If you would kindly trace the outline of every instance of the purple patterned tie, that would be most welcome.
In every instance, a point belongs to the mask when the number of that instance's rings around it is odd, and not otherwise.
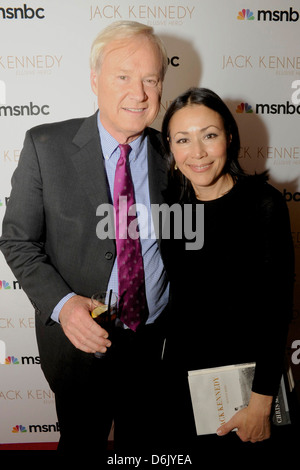
[[[116,168],[114,186],[114,203],[116,218],[116,239],[119,293],[119,303],[120,319],[131,329],[135,331],[140,323],[145,317],[147,313],[143,262],[140,243],[139,234],[136,230],[136,211],[130,208],[135,204],[134,191],[127,159],[131,148],[128,144],[119,145],[121,152]],[[129,226],[131,223],[131,230]]]

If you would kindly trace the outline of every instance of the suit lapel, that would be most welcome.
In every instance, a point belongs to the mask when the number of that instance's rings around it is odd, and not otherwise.
[[[148,170],[149,184],[150,198],[151,204],[162,204],[165,202],[165,198],[164,194],[167,188],[168,180],[167,160],[166,159],[165,152],[160,139],[160,135],[151,129],[148,129]]]
[[[100,204],[110,204],[111,202],[109,194],[108,185],[104,164],[97,123],[97,113],[84,121],[73,141],[79,150],[72,155],[72,160],[78,174],[79,181],[87,194],[95,211]],[[159,133],[150,128],[147,129],[148,141],[148,171],[150,200],[151,204],[163,204],[165,201],[165,193],[168,183],[167,162]]]
[[[148,128],[148,168],[149,188],[151,205],[160,205],[166,202],[165,194],[168,186],[168,175],[167,160],[163,146],[160,139],[160,134]],[[162,234],[162,228],[156,217],[154,217],[153,221],[157,240],[159,247],[160,245]]]
[[[73,141],[73,143],[80,149],[72,155],[72,160],[78,174],[79,179],[89,198],[95,210],[101,203],[109,203],[108,185],[104,166],[102,149],[101,148],[97,124],[97,114],[86,119],[80,128]]]

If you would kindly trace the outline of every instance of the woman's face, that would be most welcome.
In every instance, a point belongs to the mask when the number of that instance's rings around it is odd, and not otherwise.
[[[223,173],[224,168],[227,158],[228,139],[227,139],[222,118],[217,112],[203,105],[193,104],[179,110],[172,117],[169,124],[169,130],[170,148],[173,154],[178,168],[188,180],[190,180],[197,196],[201,199],[213,199],[219,197],[224,189],[228,190],[228,181],[232,179]]]

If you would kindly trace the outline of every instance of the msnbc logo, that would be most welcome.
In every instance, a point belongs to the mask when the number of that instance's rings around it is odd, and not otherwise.
[[[290,22],[297,22],[300,17],[299,11],[293,9],[293,7],[290,7],[289,10],[257,10],[256,17],[257,21],[264,21],[281,22],[285,21]],[[237,20],[254,20],[255,18],[253,12],[249,9],[243,9],[238,13]]]
[[[12,433],[26,433],[27,431],[26,427],[25,427],[22,425],[17,425],[12,428]]]
[[[45,432],[60,432],[59,422],[56,422],[56,424],[41,424],[43,425],[37,424],[31,424],[27,425],[27,429],[25,426],[21,425],[17,425],[13,427],[11,432],[14,433],[27,433],[25,432],[34,433],[40,432],[38,433]],[[28,431],[27,430],[28,427]]]
[[[240,11],[239,12],[237,18],[239,20],[253,20],[255,19],[253,13],[250,9],[244,9]]]
[[[19,364],[26,365],[31,365],[40,364],[40,357],[38,356],[22,356],[20,359],[14,356],[8,356],[5,360],[5,364],[8,365],[15,365]]]
[[[236,111],[236,113],[249,113],[247,114],[253,113],[253,111],[252,106],[247,103],[241,103],[237,106]]]

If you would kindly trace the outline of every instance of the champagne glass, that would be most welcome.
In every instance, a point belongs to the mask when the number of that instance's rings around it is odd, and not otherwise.
[[[107,331],[109,335],[111,334],[118,316],[118,295],[111,290],[109,291],[99,292],[92,295],[91,300],[91,317],[103,328]],[[96,352],[95,357],[99,358],[103,358],[107,356],[107,351],[106,353]]]

